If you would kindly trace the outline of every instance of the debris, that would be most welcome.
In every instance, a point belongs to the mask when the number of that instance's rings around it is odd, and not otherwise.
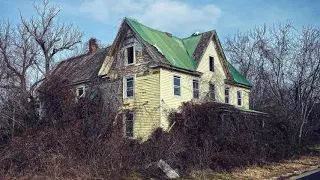
[[[158,165],[159,168],[162,169],[162,170],[166,175],[168,178],[173,179],[178,178],[180,177],[178,173],[169,166],[164,160],[160,159],[157,165]]]

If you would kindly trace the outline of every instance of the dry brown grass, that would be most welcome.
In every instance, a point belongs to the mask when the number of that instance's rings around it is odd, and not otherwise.
[[[282,161],[284,162],[272,163],[268,164],[261,167],[257,166],[252,166],[245,168],[237,169],[231,172],[226,172],[218,173],[211,170],[197,170],[191,172],[189,177],[185,179],[199,179],[206,180],[219,179],[223,180],[240,179],[277,179],[280,177],[288,177],[294,175],[296,175],[313,168],[320,167],[320,155],[305,155],[298,158]]]

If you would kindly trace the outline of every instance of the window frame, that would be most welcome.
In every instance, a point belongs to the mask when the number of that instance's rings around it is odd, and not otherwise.
[[[225,87],[224,92],[224,94],[225,98],[224,103],[229,104],[230,104],[230,87]],[[226,95],[226,90],[228,90],[228,95]],[[226,102],[226,99],[228,99],[228,102]]]
[[[214,56],[209,56],[209,70],[210,72],[214,72],[215,68],[214,67]],[[211,62],[211,60],[212,60],[212,61]]]
[[[124,96],[123,97],[127,99],[130,99],[135,97],[135,75],[126,75],[128,76],[124,76],[123,83],[123,92]],[[133,79],[132,82],[133,80],[132,85],[133,86],[132,89],[133,93],[132,96],[128,96],[127,91],[128,93],[128,85],[127,87],[128,79],[131,78]]]
[[[135,112],[133,111],[128,111],[130,112],[126,112],[124,115],[124,127],[123,129],[124,133],[124,137],[131,138],[135,138],[134,132]],[[132,132],[128,132],[133,134],[131,135],[133,136],[128,136],[127,128],[128,116],[130,114],[132,114],[132,120],[130,120],[132,123]]]
[[[81,98],[85,96],[85,91],[86,87],[84,85],[82,86],[78,86],[76,89],[76,94],[78,98]],[[84,91],[83,92],[80,96],[79,91],[80,90]]]
[[[181,75],[173,74],[173,95],[176,97],[181,97],[182,95],[182,91],[181,84],[182,80],[181,79]],[[178,84],[180,84],[179,87],[179,95],[176,95],[175,92],[175,87],[179,85],[177,85],[175,85],[175,81],[174,83],[175,77],[179,78],[179,82],[181,82]]]
[[[216,101],[216,88],[214,83],[213,82],[209,82],[209,96],[210,100]],[[211,89],[211,88],[213,85],[213,93]],[[212,96],[210,95],[214,94],[214,95],[213,99]]]
[[[200,82],[199,84],[199,79],[193,79],[192,82],[192,94],[194,99],[199,99],[200,95],[200,93],[199,88],[200,90],[199,86]],[[197,83],[197,87],[196,89],[194,85],[195,81]],[[195,93],[197,93],[197,97],[195,97]]]
[[[237,105],[241,107],[243,106],[243,95],[242,90],[237,90]],[[240,94],[240,98],[239,99],[238,92]],[[240,99],[240,103],[239,105],[239,101]]]
[[[134,65],[136,63],[135,54],[135,48],[133,45],[131,46],[126,47],[125,51],[126,53],[126,61],[125,65],[128,66]],[[129,56],[128,49],[131,48],[132,48],[133,58],[133,62],[131,63],[129,63]]]

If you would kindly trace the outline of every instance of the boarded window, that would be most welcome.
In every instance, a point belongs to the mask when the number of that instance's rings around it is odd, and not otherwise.
[[[174,91],[174,95],[177,96],[181,96],[181,77],[176,75],[173,76]]]
[[[195,79],[193,81],[193,98],[199,98],[199,81]]]
[[[127,77],[125,80],[125,93],[126,97],[125,95],[126,98],[130,98],[134,96],[134,77],[130,76],[131,77]]]
[[[230,91],[229,87],[226,87],[225,90],[225,103],[229,104],[230,102],[230,101],[229,97]]]
[[[209,58],[209,67],[211,72],[214,72],[214,59],[211,55]]]
[[[127,50],[127,56],[128,60],[127,58],[127,63],[128,65],[133,64],[134,64],[134,48],[132,47],[128,47]]]
[[[134,135],[134,112],[129,112],[126,114],[125,123],[125,133],[126,137],[133,137]]]
[[[239,91],[237,91],[237,102],[238,106],[242,106],[242,93],[239,89]]]
[[[213,83],[209,83],[209,94],[210,100],[216,101],[215,100],[215,85]]]

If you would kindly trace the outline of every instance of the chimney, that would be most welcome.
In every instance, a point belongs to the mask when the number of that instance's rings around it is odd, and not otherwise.
[[[89,55],[95,53],[95,52],[98,48],[97,41],[95,38],[90,38],[89,43],[89,52],[88,53]]]
[[[172,38],[172,34],[168,32],[165,32],[167,35],[168,36]]]

